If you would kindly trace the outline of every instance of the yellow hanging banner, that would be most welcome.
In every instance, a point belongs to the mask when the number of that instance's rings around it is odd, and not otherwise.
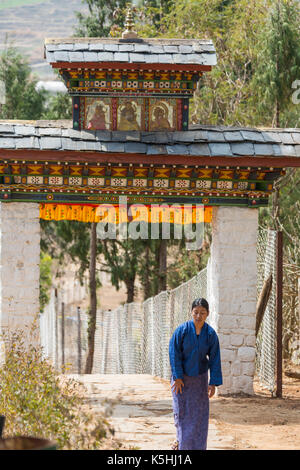
[[[211,223],[212,217],[212,206],[184,205],[172,206],[164,205],[160,206],[156,205],[148,206],[139,204],[126,206],[105,204],[97,205],[63,204],[47,203],[40,203],[40,218],[49,221],[71,220],[85,222],[101,222],[117,224],[135,221],[139,222],[181,224],[179,225],[203,223]]]

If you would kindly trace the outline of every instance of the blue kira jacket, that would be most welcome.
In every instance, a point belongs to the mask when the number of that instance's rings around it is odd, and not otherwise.
[[[183,379],[183,375],[194,376],[204,373],[209,369],[210,373],[210,378],[209,385],[222,385],[222,379],[220,350],[218,337],[214,329],[205,322],[198,337],[197,338],[194,322],[191,320],[180,325],[174,332],[169,344],[169,356],[173,379]]]

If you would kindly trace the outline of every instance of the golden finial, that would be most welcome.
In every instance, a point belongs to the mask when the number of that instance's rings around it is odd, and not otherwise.
[[[131,3],[127,3],[127,10],[125,24],[126,29],[122,34],[122,38],[125,39],[131,39],[136,38],[138,37],[137,32],[133,30],[134,26],[133,15],[132,7]]]

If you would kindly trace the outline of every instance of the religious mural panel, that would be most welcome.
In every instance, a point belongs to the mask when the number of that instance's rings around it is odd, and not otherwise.
[[[80,100],[80,127],[89,130],[107,130],[130,131],[167,131],[182,130],[182,105],[181,100],[176,99],[128,97],[121,98],[101,97],[82,97]]]
[[[176,128],[176,107],[177,103],[176,100],[158,99],[150,99],[149,114],[149,131],[174,131]]]
[[[93,130],[112,130],[111,102],[111,98],[107,98],[97,97],[98,98],[90,97],[92,98],[86,97],[85,102],[85,125],[86,129]]]
[[[140,131],[145,130],[144,123],[145,100],[142,98],[135,98],[137,99],[129,98],[119,98],[117,104],[117,130],[122,131]]]

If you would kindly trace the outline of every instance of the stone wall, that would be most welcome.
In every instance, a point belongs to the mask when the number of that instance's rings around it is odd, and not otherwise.
[[[39,312],[39,286],[40,238],[39,203],[12,203],[0,203],[0,327],[2,331],[9,328],[10,332],[16,328],[24,328],[31,325]]]
[[[219,394],[241,393],[253,394],[253,380],[255,365],[255,323],[257,278],[256,249],[258,222],[258,210],[249,208],[227,207],[213,207],[211,256],[208,265],[208,298],[210,306],[210,322],[217,332],[220,340],[223,378],[223,384],[219,389]]]

